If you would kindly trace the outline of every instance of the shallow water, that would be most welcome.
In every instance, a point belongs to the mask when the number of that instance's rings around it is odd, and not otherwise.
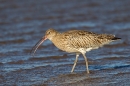
[[[1,47],[0,48],[0,85],[3,86],[15,85],[18,86],[33,85],[62,86],[94,86],[102,86],[106,85],[115,86],[130,86],[130,54],[129,55],[130,49],[130,9],[129,0],[69,0],[38,0],[39,1],[33,0],[0,0],[0,38],[1,36],[0,43]],[[90,74],[86,74],[86,69],[84,60],[82,56],[80,56],[79,60],[75,69],[75,74],[69,74],[75,59],[75,54],[69,54],[58,49],[49,41],[44,42],[44,43],[37,51],[34,57],[30,55],[30,51],[37,41],[43,36],[45,32],[48,28],[54,28],[59,31],[62,32],[73,29],[77,29],[86,30],[98,33],[105,33],[114,34],[118,37],[122,37],[122,40],[109,44],[111,45],[106,45],[102,48],[89,52],[86,54],[89,60],[89,64]]]

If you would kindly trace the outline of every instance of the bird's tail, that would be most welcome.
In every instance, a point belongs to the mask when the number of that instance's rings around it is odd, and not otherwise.
[[[121,39],[122,38],[115,37],[115,35],[107,34],[101,34],[97,37],[101,39],[113,40],[113,41]]]
[[[111,39],[114,40],[118,40],[122,38],[115,37]]]

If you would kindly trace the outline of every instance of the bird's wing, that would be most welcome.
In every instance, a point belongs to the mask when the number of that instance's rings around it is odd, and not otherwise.
[[[97,46],[98,43],[99,45],[99,41],[95,39],[97,39],[96,35],[97,37],[98,34],[92,32],[77,30],[72,30],[64,33],[64,37],[67,39],[68,43],[69,46],[75,48],[87,48]]]

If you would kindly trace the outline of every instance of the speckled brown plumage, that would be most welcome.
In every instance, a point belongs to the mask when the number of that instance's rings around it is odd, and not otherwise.
[[[35,52],[39,46],[44,40],[48,39],[53,42],[54,45],[58,48],[64,51],[71,53],[76,53],[76,59],[74,63],[74,67],[73,65],[71,72],[73,72],[77,61],[80,53],[81,54],[83,55],[86,62],[87,72],[88,74],[89,72],[88,67],[88,63],[87,59],[85,55],[85,53],[93,49],[96,49],[103,46],[103,45],[108,44],[113,41],[118,40],[116,39],[121,39],[114,36],[115,35],[107,34],[99,34],[87,31],[79,30],[72,30],[65,32],[61,33],[53,29],[48,29],[45,34],[45,35],[41,40],[41,41],[37,43],[35,47],[33,48],[34,52],[35,54]]]

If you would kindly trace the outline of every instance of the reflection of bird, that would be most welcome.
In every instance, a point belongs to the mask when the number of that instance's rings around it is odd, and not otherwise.
[[[59,33],[59,32],[53,29],[48,29],[46,32],[44,37],[34,46],[32,50],[33,54],[34,54],[39,46],[47,39],[48,39],[53,42],[54,45],[58,48],[64,51],[71,53],[76,53],[76,58],[74,62],[74,64],[72,68],[71,72],[73,72],[77,62],[79,55],[80,54],[82,54],[84,58],[86,63],[87,73],[89,73],[88,64],[87,57],[86,59],[85,53],[93,49],[96,49],[106,44],[108,44],[113,41],[120,39],[120,38],[115,37],[114,35],[104,34],[98,34],[91,32],[80,30],[71,30],[63,33]]]

